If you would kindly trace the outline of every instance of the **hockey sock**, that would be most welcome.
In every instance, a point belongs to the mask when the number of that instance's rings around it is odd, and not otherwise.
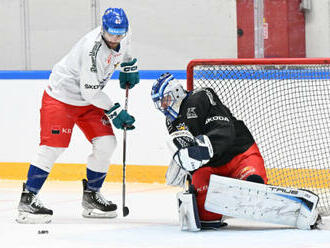
[[[37,194],[40,190],[48,176],[49,173],[31,164],[28,173],[28,178],[26,184],[26,189],[31,192]]]
[[[99,191],[100,189],[101,188],[106,176],[106,173],[96,172],[91,170],[87,168],[87,180],[88,178],[87,188],[94,191]]]

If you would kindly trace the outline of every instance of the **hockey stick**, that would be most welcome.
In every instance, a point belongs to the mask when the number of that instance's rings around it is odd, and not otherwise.
[[[129,209],[126,205],[125,207],[126,189],[126,150],[126,134],[127,128],[125,125],[123,133],[123,176],[122,195],[122,206],[123,216],[126,217],[129,213]],[[128,104],[128,98],[129,86],[127,83],[126,87],[125,102],[125,108],[124,108],[127,112]]]

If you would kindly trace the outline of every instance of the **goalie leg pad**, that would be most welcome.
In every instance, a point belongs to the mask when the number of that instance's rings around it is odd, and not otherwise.
[[[205,209],[209,211],[233,217],[250,219],[258,221],[266,222],[285,225],[296,227],[300,229],[311,229],[311,226],[315,225],[318,216],[318,212],[316,208],[318,203],[318,196],[311,192],[304,190],[259,184],[215,175],[211,175],[210,182],[205,203]]]
[[[178,204],[179,220],[181,230],[185,231],[200,231],[201,229],[201,225],[198,213],[197,205],[195,196],[193,193],[185,192],[178,192],[177,195]]]

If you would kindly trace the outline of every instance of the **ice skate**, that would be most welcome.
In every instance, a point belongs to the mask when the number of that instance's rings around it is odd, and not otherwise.
[[[87,189],[87,180],[83,179],[83,194],[82,205],[84,209],[82,215],[87,218],[113,218],[117,217],[116,208],[117,210],[117,205],[112,203],[111,201],[106,200],[100,192]]]
[[[315,222],[312,226],[311,224],[311,228],[312,230],[315,229],[322,229],[322,227],[323,223],[322,218],[320,214],[318,214]]]
[[[200,221],[201,225],[201,229],[204,230],[215,230],[220,228],[225,227],[228,225],[227,223],[222,221],[223,220],[204,221],[200,220],[202,221]]]
[[[23,191],[21,195],[21,197],[18,208],[18,216],[16,220],[18,223],[27,224],[42,224],[51,222],[51,218],[53,214],[52,210],[45,207],[43,205],[39,199],[38,199],[37,195],[33,193],[26,190],[26,185],[27,184],[23,183]]]

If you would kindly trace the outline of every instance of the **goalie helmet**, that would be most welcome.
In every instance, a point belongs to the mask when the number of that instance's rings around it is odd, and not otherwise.
[[[105,12],[102,18],[102,29],[103,33],[107,33],[111,35],[114,35],[123,36],[127,33],[129,25],[129,23],[126,15],[123,9],[121,8],[108,8]]]
[[[167,117],[172,121],[177,118],[182,100],[186,97],[187,93],[184,89],[182,85],[175,79],[173,75],[169,73],[165,73],[160,76],[153,85],[151,93],[152,99],[154,103],[156,108],[159,110]]]

